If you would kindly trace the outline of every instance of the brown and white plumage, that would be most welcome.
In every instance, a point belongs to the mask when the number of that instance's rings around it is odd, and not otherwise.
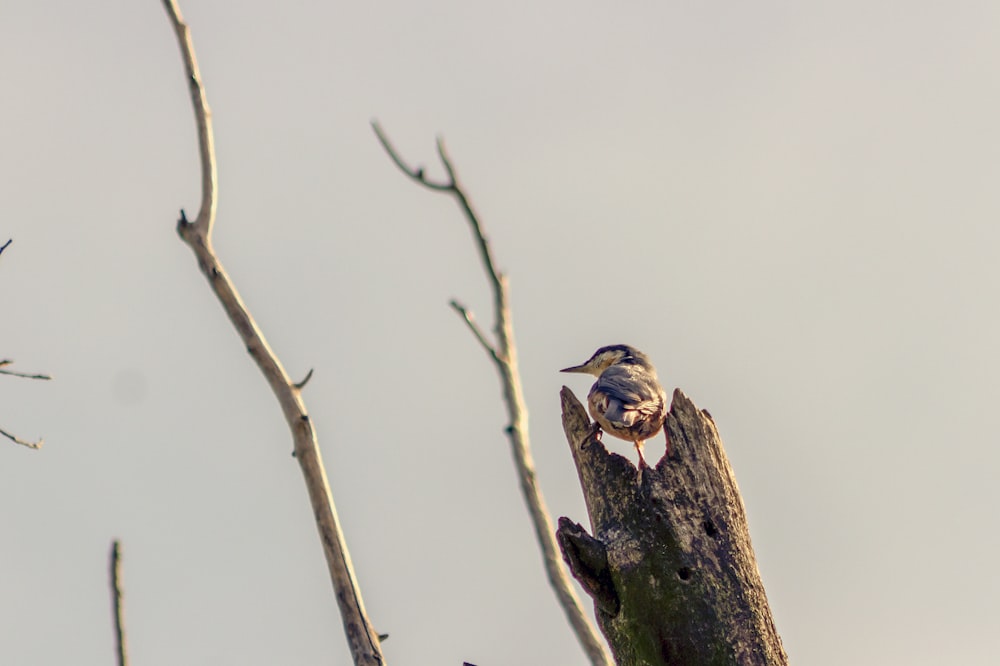
[[[666,394],[659,382],[655,368],[647,356],[629,345],[613,345],[600,348],[583,364],[565,369],[561,371],[591,374],[598,378],[592,387],[588,396],[589,412],[602,430],[627,441],[632,441],[639,455],[641,465],[646,464],[641,452],[644,441],[656,435],[662,428],[668,408]],[[666,449],[669,455],[669,438]]]

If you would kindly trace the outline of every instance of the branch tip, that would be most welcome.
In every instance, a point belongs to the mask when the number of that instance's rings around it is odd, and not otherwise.
[[[40,449],[44,443],[44,439],[41,438],[34,442],[21,439],[18,437],[1,429],[0,430],[0,434],[15,443],[36,450]]]
[[[452,309],[455,310],[464,321],[476,339],[484,349],[496,363],[501,363],[501,358],[496,348],[488,339],[485,333],[481,328],[475,318],[472,312],[456,300],[452,299],[449,303]]]
[[[201,205],[193,223],[189,222],[183,209],[177,227],[178,233],[188,242],[187,231],[192,224],[208,239],[214,222],[217,205],[217,171],[210,111],[201,79],[196,55],[188,26],[184,21],[179,8],[175,0],[163,0],[163,4],[173,27],[182,58],[198,132],[199,156],[201,175]]]
[[[48,381],[52,379],[51,375],[31,373],[24,373],[3,369],[3,366],[9,365],[11,361],[4,361],[0,366],[0,374],[5,375],[31,379],[42,380]]]
[[[411,168],[401,157],[383,130],[377,120],[372,120],[371,125],[380,143],[387,154],[400,171],[426,188],[438,191],[454,191],[456,187],[453,176],[448,182],[436,182],[427,178],[424,167]],[[452,175],[449,165],[444,166],[450,177]]]
[[[457,181],[453,167],[445,145],[443,136],[439,135],[436,139],[436,146],[439,157],[445,169],[453,188],[457,190]]]

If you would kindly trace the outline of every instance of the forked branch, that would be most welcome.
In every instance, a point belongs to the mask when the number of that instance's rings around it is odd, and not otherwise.
[[[300,394],[306,380],[294,383],[267,342],[212,248],[211,235],[217,204],[217,185],[211,116],[189,31],[174,0],[162,0],[175,31],[184,63],[198,130],[202,183],[202,201],[197,217],[190,222],[182,210],[177,229],[181,237],[192,249],[205,276],[246,348],[266,379],[279,403],[293,438],[295,456],[302,470],[352,656],[356,665],[373,666],[384,664],[379,638],[368,619],[347,547],[340,526],[313,425]]]
[[[524,500],[527,506],[543,556],[546,573],[560,603],[581,645],[594,666],[610,666],[613,662],[596,629],[585,613],[560,556],[555,537],[555,531],[541,491],[536,482],[536,473],[530,449],[527,415],[519,373],[506,276],[497,269],[488,238],[463,188],[458,181],[454,167],[441,139],[436,140],[438,155],[446,174],[445,181],[430,180],[422,167],[412,168],[402,159],[377,122],[373,120],[372,125],[378,139],[392,161],[402,172],[425,188],[445,193],[453,197],[467,220],[492,292],[495,342],[491,342],[475,320],[471,311],[454,299],[449,304],[463,319],[476,339],[495,364],[500,375],[509,421],[506,431],[509,438]]]
[[[13,361],[9,359],[0,360],[0,374],[5,375],[38,380],[51,380],[51,376],[44,374],[18,372],[7,369],[7,366],[11,365]],[[41,438],[35,441],[25,440],[0,428],[0,435],[15,443],[35,450],[40,449],[44,442]],[[13,239],[9,239],[0,246],[0,255],[11,245]]]
[[[0,374],[24,378],[40,380],[52,380],[51,376],[43,374],[31,373],[22,373],[5,369],[14,362],[9,359],[0,360]],[[0,428],[0,435],[17,444],[33,449],[40,449],[44,442],[41,438],[33,441],[25,440],[10,433]],[[4,246],[0,247],[0,252],[10,244],[10,240]]]

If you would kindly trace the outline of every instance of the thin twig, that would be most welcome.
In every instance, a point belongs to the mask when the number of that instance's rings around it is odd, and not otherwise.
[[[44,443],[44,439],[39,439],[34,442],[23,440],[14,435],[9,433],[4,430],[0,429],[0,435],[15,443],[33,449],[40,449]]]
[[[0,374],[5,375],[38,380],[51,380],[51,376],[42,374],[38,374],[22,373],[10,370],[3,369],[14,362],[10,359],[4,359],[0,361]],[[40,449],[44,443],[43,439],[39,439],[35,441],[24,440],[4,430],[0,429],[0,435],[17,444],[36,450]],[[0,255],[12,243],[12,239],[10,239],[0,247]]]
[[[210,114],[188,28],[174,0],[162,0],[174,27],[183,58],[198,130],[202,183],[202,201],[197,217],[190,223],[182,212],[177,231],[197,257],[199,266],[250,354],[269,384],[279,403],[294,440],[294,453],[303,473],[350,650],[356,666],[378,666],[384,664],[378,637],[367,616],[350,557],[340,526],[313,425],[299,391],[270,347],[212,248],[211,235],[217,203],[216,167]]]
[[[110,556],[110,580],[112,600],[112,607],[115,633],[116,653],[118,666],[128,666],[128,660],[124,621],[123,594],[121,580],[121,550],[119,541],[114,539]]]
[[[408,176],[427,188],[438,191],[449,191],[454,190],[455,184],[453,180],[446,182],[433,182],[426,178],[423,167],[419,167],[415,169],[409,167],[399,156],[386,137],[377,121],[372,121],[372,126],[378,139],[390,157],[399,169]]]
[[[302,390],[306,386],[313,376],[314,370],[312,367],[307,373],[303,379],[298,382],[294,383],[293,386],[296,390]]]
[[[188,26],[184,21],[177,4],[174,0],[163,0],[164,6],[172,22],[180,48],[197,124],[202,185],[202,200],[197,219],[193,224],[201,228],[205,236],[209,238],[214,221],[217,203],[217,169],[214,150],[214,134],[212,128],[211,114],[196,57]],[[182,211],[181,216],[182,222],[186,222]]]
[[[38,380],[50,380],[53,378],[49,375],[45,374],[23,373],[5,369],[6,366],[11,364],[14,362],[9,359],[0,360],[0,374]]]
[[[475,319],[473,313],[457,301],[452,299],[450,306],[461,316],[468,326],[470,330],[486,352],[488,353],[495,362],[499,362],[499,358],[495,349],[489,341]]]
[[[585,612],[559,553],[552,522],[536,479],[536,473],[530,449],[528,419],[518,367],[506,276],[497,269],[489,242],[478,217],[458,180],[454,167],[441,138],[437,139],[437,151],[448,178],[440,183],[427,180],[422,168],[415,170],[407,166],[386,136],[377,121],[372,121],[372,126],[381,144],[397,167],[412,179],[430,190],[446,192],[454,197],[471,228],[493,295],[494,323],[497,345],[491,345],[468,311],[454,300],[451,305],[465,320],[473,334],[491,357],[500,374],[505,402],[510,422],[507,430],[523,495],[542,551],[545,568],[551,585],[581,645],[594,666],[611,666],[613,661],[597,631]]]

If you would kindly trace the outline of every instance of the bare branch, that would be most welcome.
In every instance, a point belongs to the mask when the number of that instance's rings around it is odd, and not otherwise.
[[[0,435],[15,443],[33,449],[40,449],[44,443],[44,439],[39,439],[34,442],[23,440],[1,429],[0,430]]]
[[[114,539],[110,556],[110,580],[112,600],[112,607],[115,633],[116,653],[118,666],[128,666],[128,661],[124,621],[123,596],[121,581],[121,550],[119,541]]]
[[[437,139],[437,152],[449,179],[443,183],[428,182],[421,170],[411,170],[397,153],[377,122],[373,121],[372,126],[383,147],[400,170],[428,189],[447,192],[454,197],[471,228],[476,245],[493,294],[494,327],[497,337],[496,347],[489,345],[483,333],[465,308],[452,301],[451,306],[462,315],[473,334],[490,355],[500,374],[510,424],[506,427],[524,500],[528,509],[543,556],[546,573],[558,599],[583,649],[594,666],[612,666],[612,659],[593,624],[585,613],[560,556],[555,537],[555,531],[541,491],[536,482],[536,473],[531,453],[528,429],[528,419],[519,372],[509,302],[508,285],[505,276],[497,270],[490,244],[476,213],[458,180],[452,161],[441,138]]]
[[[53,378],[49,375],[43,374],[23,373],[5,369],[3,369],[14,362],[10,359],[0,360],[0,374],[38,380],[50,380]]]
[[[22,373],[10,370],[3,369],[14,362],[10,359],[0,360],[0,374],[5,375],[31,379],[44,380],[51,380],[51,376],[42,374],[38,374]],[[0,435],[17,444],[36,450],[40,449],[44,442],[41,438],[35,441],[24,440],[12,434],[0,429]],[[0,255],[12,243],[12,239],[10,239],[0,247]]]
[[[477,340],[494,361],[499,364],[500,360],[495,349],[487,339],[484,333],[476,321],[472,312],[455,300],[451,300],[450,305],[464,320]]]
[[[384,664],[378,637],[367,617],[349,553],[340,526],[313,425],[299,392],[246,307],[212,247],[211,234],[217,203],[216,168],[211,127],[211,118],[188,29],[174,0],[162,0],[174,26],[188,78],[198,131],[202,176],[202,203],[195,221],[188,222],[182,210],[177,232],[195,253],[199,265],[250,355],[256,363],[276,396],[293,437],[294,455],[302,470],[352,656],[357,666],[379,666]]]
[[[422,185],[430,189],[438,191],[452,191],[456,188],[453,180],[449,182],[434,182],[427,179],[422,166],[415,169],[410,168],[401,158],[382,130],[380,125],[376,120],[372,120],[371,124],[376,135],[381,144],[391,159],[402,172]]]
[[[183,60],[197,125],[202,181],[202,200],[197,219],[192,223],[188,223],[182,211],[178,231],[183,234],[183,229],[190,224],[201,227],[206,239],[211,234],[211,227],[214,222],[217,203],[217,170],[214,149],[214,137],[212,129],[211,114],[196,58],[188,26],[184,21],[177,4],[174,0],[162,0],[175,31]]]
[[[454,188],[458,190],[456,175],[449,156],[446,150],[443,137],[439,136],[436,139],[436,146],[439,158]]]

